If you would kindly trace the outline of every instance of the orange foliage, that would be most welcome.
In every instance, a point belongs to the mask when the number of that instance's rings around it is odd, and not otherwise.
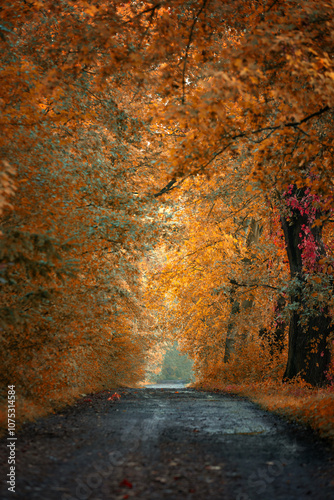
[[[67,7],[56,2],[28,3],[18,0],[1,8],[2,84],[0,144],[5,160],[1,161],[0,188],[0,209],[3,213],[0,246],[1,309],[0,314],[2,390],[14,383],[18,396],[18,419],[31,412],[27,410],[30,404],[35,414],[67,401],[81,393],[122,384],[135,384],[144,377],[147,351],[151,344],[150,314],[142,308],[142,282],[140,262],[156,231],[154,222],[147,217],[152,208],[145,193],[152,186],[145,160],[147,149],[145,133],[139,136],[138,99],[133,99],[134,89],[123,82],[124,96],[111,81],[102,83],[98,74],[101,61],[96,45],[91,61],[81,44],[83,36],[93,29],[90,16],[95,13],[83,1]],[[90,44],[94,45],[94,34],[90,32]],[[111,65],[113,57],[102,59]]]
[[[229,378],[233,381],[265,379],[271,373],[280,374],[286,352],[288,321],[297,312],[300,324],[309,322],[309,313],[333,312],[332,286],[334,263],[333,230],[330,225],[333,199],[333,113],[334,85],[332,4],[324,1],[289,2],[197,0],[152,3],[113,0],[28,2],[16,0],[4,3],[0,11],[1,74],[0,123],[0,209],[2,232],[0,239],[0,325],[3,386],[16,383],[22,400],[34,405],[37,398],[44,405],[112,384],[134,384],[144,377],[147,353],[158,360],[161,338],[175,337],[194,360],[199,382]],[[306,206],[318,216],[299,222],[305,233],[318,236],[310,258],[305,244],[314,241],[297,235],[296,247],[304,260],[296,273],[286,255],[282,219],[291,226],[306,215],[300,211],[300,201],[308,188],[313,201]],[[314,332],[307,353],[319,364],[329,348],[318,349]],[[298,299],[299,277],[303,283],[303,299]]]

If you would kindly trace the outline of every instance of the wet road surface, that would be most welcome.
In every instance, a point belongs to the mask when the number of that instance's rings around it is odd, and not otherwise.
[[[51,500],[117,500],[132,498],[147,500],[162,499],[300,500],[305,499],[329,500],[334,498],[333,454],[328,445],[316,439],[312,434],[263,411],[245,399],[228,395],[196,391],[179,384],[151,385],[144,389],[120,389],[121,400],[113,402],[107,398],[113,393],[104,392],[86,397],[59,413],[25,426],[18,436],[16,448],[16,493],[9,492],[6,484],[1,491],[0,499]],[[5,443],[1,440],[1,478],[8,474]]]

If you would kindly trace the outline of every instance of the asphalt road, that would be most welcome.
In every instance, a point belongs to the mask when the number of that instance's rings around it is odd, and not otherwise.
[[[315,438],[313,434],[263,411],[249,401],[228,395],[201,392],[186,388],[181,384],[163,384],[140,389],[119,389],[120,400],[110,401],[112,393],[104,392],[86,397],[59,413],[25,426],[17,436],[15,474],[15,493],[8,491],[8,484],[3,483],[0,499],[49,500],[107,500],[135,498],[145,500],[164,499],[303,500],[322,500],[334,498],[333,453],[325,443]],[[1,477],[5,478],[8,471],[6,442],[1,439]]]

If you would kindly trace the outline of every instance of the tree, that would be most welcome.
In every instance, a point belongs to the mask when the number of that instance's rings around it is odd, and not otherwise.
[[[294,283],[290,293],[292,306],[289,333],[289,356],[285,374],[285,378],[292,378],[302,373],[306,381],[313,383],[324,383],[330,360],[329,342],[332,329],[329,307],[330,297],[333,286],[332,276],[327,274],[327,267],[323,266],[326,261],[326,246],[322,238],[322,223],[314,224],[321,217],[317,212],[321,206],[308,189],[298,189],[291,185],[285,196],[286,204],[289,209],[281,217],[281,221],[287,246],[291,277]],[[315,298],[315,303],[311,303]]]
[[[180,202],[170,215],[170,225],[175,229],[162,239],[160,259],[152,266],[149,299],[151,304],[153,295],[159,320],[159,326],[167,331],[180,342],[182,350],[189,353],[194,361],[194,369],[198,380],[203,381],[217,375],[225,361],[238,354],[239,347],[247,345],[256,352],[262,351],[262,374],[271,369],[273,352],[282,351],[281,342],[277,348],[274,341],[269,345],[263,345],[259,332],[266,328],[270,339],[275,338],[276,326],[274,321],[276,298],[288,279],[287,265],[282,265],[283,248],[278,249],[272,240],[274,229],[271,224],[272,213],[260,191],[251,193],[247,192],[244,177],[240,175],[238,182],[231,171],[231,176],[218,174],[209,180],[198,178],[184,182],[179,194]],[[249,222],[255,218],[262,223],[262,231],[256,231],[258,224]]]
[[[40,392],[46,400],[51,393],[69,390],[71,377],[78,386],[103,386],[111,379],[138,380],[144,371],[145,355],[151,342],[151,307],[143,308],[143,256],[155,246],[159,233],[164,238],[170,259],[171,290],[164,279],[164,297],[174,321],[185,327],[183,347],[195,358],[195,366],[206,373],[226,355],[226,334],[230,324],[231,344],[248,343],[262,329],[274,330],[275,314],[286,314],[275,306],[280,296],[287,296],[285,312],[290,314],[288,379],[300,373],[312,385],[323,384],[330,357],[327,341],[331,334],[333,244],[330,225],[333,197],[333,27],[332,5],[324,0],[233,1],[201,0],[162,2],[51,0],[42,3],[17,0],[3,3],[0,12],[1,76],[1,166],[0,203],[2,230],[0,245],[2,307],[0,311],[3,364],[2,378],[17,377],[29,397]],[[247,220],[263,228],[259,240],[247,243]],[[183,230],[188,238],[172,250],[168,235],[179,235]],[[281,264],[284,237],[291,276],[286,280],[286,266]],[[175,210],[179,210],[179,222],[170,224]],[[320,333],[314,327],[318,321],[323,327]],[[248,332],[246,318],[253,320]],[[171,199],[162,207],[167,194]]]
[[[161,364],[159,373],[154,375],[151,379],[155,381],[173,380],[177,380],[190,381],[193,377],[192,371],[192,367],[193,363],[186,354],[181,354],[178,348],[177,341],[172,344],[168,344],[163,357]]]
[[[186,95],[187,86],[182,84],[182,90],[161,109],[162,118],[167,125],[172,119],[184,133],[171,152],[170,158],[174,187],[178,179],[202,173],[212,175],[219,168],[225,171],[225,161],[230,152],[249,163],[248,179],[250,184],[259,183],[267,197],[282,211],[282,226],[289,254],[295,250],[295,246],[304,243],[290,239],[285,217],[284,194],[292,184],[302,191],[311,188],[319,221],[313,220],[310,225],[323,224],[332,206],[333,92],[333,62],[329,54],[333,53],[331,4],[324,2],[307,1],[302,3],[281,0],[277,2],[234,2],[237,15],[232,20],[229,1],[218,6],[212,2],[193,3],[198,9],[190,29],[186,54],[183,63],[183,74],[189,69],[189,78],[192,82]],[[324,338],[318,335],[316,353],[311,352],[314,348],[314,336],[305,325],[305,303],[290,287],[290,309],[297,308],[298,312],[290,326],[290,358],[286,378],[299,374],[313,385],[323,384],[329,360],[329,348],[326,343],[331,331],[329,312],[331,306],[329,281],[318,268],[313,268],[314,280],[320,279],[326,291],[320,300],[313,300],[311,324],[318,322],[324,327]],[[303,354],[292,370],[292,360],[296,355],[295,345],[305,336],[309,339],[303,349]],[[321,232],[308,225],[307,229],[317,240],[319,255],[323,255]],[[321,297],[308,287],[304,288],[314,299]],[[326,269],[330,269],[332,256],[326,256]],[[219,25],[215,21],[219,15],[226,21]],[[187,56],[193,48],[193,60]],[[315,369],[308,368],[310,358]],[[298,222],[293,231],[298,232]],[[191,70],[197,77],[190,76]]]
[[[143,284],[140,269],[141,256],[150,248],[157,225],[150,216],[152,209],[151,198],[145,195],[150,185],[146,138],[150,133],[138,114],[139,101],[134,96],[136,90],[127,82],[117,83],[117,68],[108,82],[101,80],[101,60],[110,65],[117,46],[108,56],[102,52],[103,46],[94,35],[102,25],[93,26],[91,8],[84,2],[46,2],[42,5],[18,1],[1,6],[2,109],[0,145],[3,157],[0,195],[4,194],[0,248],[1,270],[1,379],[4,386],[16,383],[22,400],[48,406],[50,400],[64,400],[78,393],[122,383],[134,383],[144,376],[147,352],[151,344],[150,315],[142,306]],[[14,190],[12,179],[15,173],[16,195],[9,199]],[[113,14],[111,9],[104,26]]]

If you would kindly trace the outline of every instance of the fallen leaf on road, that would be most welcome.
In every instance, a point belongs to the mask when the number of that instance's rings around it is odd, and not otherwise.
[[[132,488],[133,486],[131,482],[126,479],[123,479],[119,484],[119,486],[123,487]]]
[[[115,392],[112,396],[108,398],[108,400],[115,401],[119,400],[122,397],[117,393]]]

